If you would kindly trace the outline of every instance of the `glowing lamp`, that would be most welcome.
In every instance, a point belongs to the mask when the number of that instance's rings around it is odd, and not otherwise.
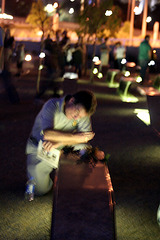
[[[136,79],[136,82],[140,83],[141,81],[142,83],[142,79],[139,75]]]
[[[105,15],[106,16],[111,16],[112,14],[112,10],[106,10]]]
[[[97,74],[98,73],[98,69],[96,68],[93,69],[93,74]]]
[[[44,57],[45,59],[45,53],[43,52],[42,51],[39,55],[39,57],[43,59]]]
[[[148,64],[148,66],[154,66],[155,65],[155,61],[153,60],[151,60]]]
[[[31,61],[32,60],[32,56],[29,54],[28,53],[25,57],[25,61]]]
[[[99,61],[99,57],[98,56],[94,56],[93,60],[91,61],[95,62]]]
[[[73,14],[74,13],[74,9],[72,8],[69,9],[69,14]]]
[[[122,65],[126,64],[127,61],[124,57],[121,61],[121,64],[124,64]]]
[[[40,65],[39,68],[39,70],[42,70],[43,69],[43,65]]]
[[[125,71],[124,75],[125,77],[129,77],[130,76],[130,72],[129,71]]]
[[[97,77],[100,79],[103,78],[103,74],[102,73],[98,73]]]

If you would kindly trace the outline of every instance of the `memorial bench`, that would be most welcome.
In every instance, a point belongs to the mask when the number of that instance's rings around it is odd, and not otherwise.
[[[124,101],[127,102],[133,102],[131,101],[135,102],[139,100],[132,94],[131,87],[132,85],[132,90],[136,88],[137,88],[138,84],[135,77],[128,77],[122,76],[120,79],[119,88],[118,86],[117,92],[121,98],[123,102]]]
[[[119,80],[121,75],[124,75],[119,71],[121,70],[115,69],[110,69],[107,71],[106,78],[106,82],[109,88],[110,87],[117,88],[119,85]]]
[[[51,234],[51,240],[115,240],[114,206],[113,190],[109,172],[108,167],[103,163],[97,163],[96,166],[91,168],[89,163],[85,163],[77,164],[77,160],[75,156],[70,155],[68,156],[62,156],[60,160],[59,168],[56,170],[54,191],[53,208]]]

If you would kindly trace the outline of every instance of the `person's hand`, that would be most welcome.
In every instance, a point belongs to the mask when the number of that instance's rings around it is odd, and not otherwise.
[[[46,150],[44,151],[50,152],[53,148],[57,148],[62,145],[60,144],[62,143],[56,142],[44,141],[43,144],[43,148]]]

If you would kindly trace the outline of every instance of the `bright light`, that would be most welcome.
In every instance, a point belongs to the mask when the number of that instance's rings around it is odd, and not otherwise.
[[[73,72],[66,72],[63,76],[63,78],[70,79],[78,79],[78,74]]]
[[[98,73],[97,77],[100,79],[103,78],[103,74],[102,73]]]
[[[139,76],[137,76],[136,81],[137,82],[139,83],[142,82],[142,78]]]
[[[54,10],[55,9],[58,8],[58,3],[56,1],[53,5]]]
[[[128,67],[132,67],[131,68],[136,66],[135,62],[127,62],[126,66]]]
[[[44,8],[45,11],[49,13],[52,13],[54,10],[54,8],[52,4],[47,4]]]
[[[153,60],[151,60],[148,64],[148,66],[154,66],[155,65],[155,61]]]
[[[144,6],[144,0],[140,0],[142,1],[139,1],[139,6],[136,6],[134,9],[135,15],[140,15],[142,13]]]
[[[154,55],[156,52],[155,48],[153,51]]]
[[[74,13],[74,9],[72,8],[69,9],[69,14],[73,14]]]
[[[25,57],[25,61],[31,61],[32,60],[32,56],[29,54],[28,53]]]
[[[123,102],[134,103],[138,102],[138,98],[134,96],[123,96],[122,94],[121,98]]]
[[[140,15],[142,11],[140,7],[136,6],[134,9],[135,16],[136,15]]]
[[[1,14],[0,13],[0,18],[5,19],[13,19],[13,16],[11,15],[9,15],[5,13]]]
[[[152,21],[152,19],[149,15],[146,19],[147,24],[148,23]]]
[[[94,56],[93,60],[91,61],[93,61],[95,65],[100,65],[101,63],[101,62],[98,56]]]
[[[98,73],[98,69],[96,68],[93,69],[93,74],[97,74]]]
[[[42,70],[43,69],[43,65],[40,65],[39,68],[39,70]]]
[[[121,61],[121,64],[126,64],[127,60],[123,58]]]
[[[148,110],[146,109],[135,109],[134,112],[135,113],[137,114],[135,115],[147,125],[150,125],[150,115]]]
[[[129,71],[125,71],[124,75],[125,77],[129,77],[130,76],[130,72]]]
[[[76,0],[71,0],[69,1],[74,2]]]
[[[42,51],[39,55],[40,58],[45,58],[45,53],[43,52]]]
[[[94,56],[93,60],[91,61],[95,62],[99,61],[99,57],[98,56]]]
[[[101,60],[97,60],[99,61],[95,62],[95,65],[100,65],[101,64]]]
[[[42,31],[38,31],[37,34],[38,36],[42,36],[43,32]]]
[[[112,14],[112,10],[106,10],[105,15],[106,16],[111,16]]]

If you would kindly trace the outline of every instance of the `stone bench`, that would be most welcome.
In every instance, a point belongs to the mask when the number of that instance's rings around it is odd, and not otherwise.
[[[77,165],[75,157],[70,156],[68,157],[65,156],[60,159],[60,163],[59,168],[56,172],[54,191],[52,223],[51,240],[102,240],[111,240],[115,239],[114,218],[114,207],[113,190],[108,168],[105,164],[99,163],[94,168],[90,168],[89,164],[83,163]]]
[[[107,72],[106,77],[106,81],[108,86],[111,87],[115,87],[115,88],[119,86],[119,81],[120,77],[119,76],[117,80],[116,77],[116,76],[121,75],[121,74],[120,70],[116,69],[109,69]]]
[[[151,126],[155,131],[158,135],[159,137],[160,135],[160,92],[153,95],[154,94],[150,95],[147,95],[148,110],[149,112],[150,118],[150,122]]]
[[[122,100],[122,101],[127,102],[137,102],[138,100],[138,98],[137,98],[132,94],[130,90],[131,86],[133,87],[131,88],[137,88],[138,85],[136,81],[136,78],[132,77],[128,77],[122,76],[120,79],[119,87],[118,87],[117,91],[120,96]]]

